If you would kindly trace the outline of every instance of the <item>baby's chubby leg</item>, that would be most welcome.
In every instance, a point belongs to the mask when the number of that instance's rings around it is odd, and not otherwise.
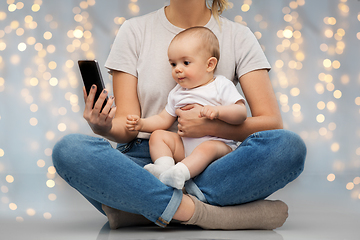
[[[215,140],[210,140],[204,142],[197,146],[191,154],[183,160],[175,165],[164,172],[160,174],[159,179],[165,184],[173,187],[178,189],[182,189],[186,181],[196,176],[202,172],[210,163],[232,151],[230,147],[223,142]]]
[[[156,177],[159,178],[160,174],[167,170],[171,167],[175,165],[175,161],[177,162],[182,160],[185,156],[183,144],[180,136],[176,133],[171,132],[163,130],[157,130],[152,133],[149,142],[150,154],[152,159],[154,163],[144,166],[144,168],[151,173]]]

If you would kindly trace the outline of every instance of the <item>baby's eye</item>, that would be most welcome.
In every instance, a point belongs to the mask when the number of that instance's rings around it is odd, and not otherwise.
[[[189,65],[191,63],[188,61],[184,61],[184,65]]]
[[[169,64],[173,67],[176,67],[176,63],[171,63]]]

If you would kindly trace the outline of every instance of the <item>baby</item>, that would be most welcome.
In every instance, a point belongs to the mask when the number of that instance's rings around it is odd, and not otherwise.
[[[175,132],[165,131],[177,120],[176,109],[192,104],[198,104],[202,106],[199,116],[212,120],[217,119],[235,125],[242,124],[246,119],[247,115],[244,98],[240,95],[232,81],[222,76],[215,76],[214,74],[220,55],[218,39],[212,31],[204,27],[194,27],[185,30],[176,35],[169,45],[168,52],[169,61],[172,68],[172,75],[177,84],[169,93],[167,105],[160,114],[145,118],[134,115],[127,116],[127,127],[129,131],[139,131],[152,133],[149,142],[150,153],[153,163],[144,167],[166,185],[179,189],[183,188],[186,181],[200,174],[210,163],[234,150],[237,146],[235,141],[208,136],[200,138],[191,138],[181,137]]]

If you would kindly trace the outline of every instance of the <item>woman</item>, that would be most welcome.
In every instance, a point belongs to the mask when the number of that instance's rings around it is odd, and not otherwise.
[[[281,226],[287,218],[287,206],[283,202],[262,200],[294,179],[302,172],[306,151],[303,141],[294,133],[283,130],[281,116],[268,74],[270,67],[256,39],[246,27],[232,22],[217,15],[228,3],[224,0],[213,0],[212,11],[206,6],[206,0],[171,0],[170,5],[155,12],[125,22],[120,29],[106,64],[113,74],[113,85],[116,107],[111,109],[114,98],[110,99],[102,112],[99,111],[107,92],[103,92],[92,110],[92,105],[96,88],[92,89],[88,97],[84,91],[86,104],[83,116],[95,133],[113,141],[127,144],[119,144],[116,150],[105,140],[81,135],[70,135],[63,138],[55,147],[53,153],[53,161],[59,175],[82,194],[103,214],[102,205],[108,217],[112,228],[151,221],[164,228],[173,219],[185,224],[193,224],[208,229],[273,229]],[[210,28],[218,37],[220,43],[221,57],[216,73],[239,82],[250,108],[252,116],[239,126],[230,125],[220,121],[198,118],[200,106],[192,105],[178,111],[178,124],[171,129],[183,137],[202,137],[207,135],[240,141],[243,142],[236,150],[211,164],[196,178],[186,183],[186,195],[180,190],[166,186],[142,167],[151,162],[148,147],[148,134],[128,131],[125,126],[127,114],[146,117],[159,113],[166,103],[168,92],[176,85],[171,76],[171,68],[166,55],[168,46],[172,38],[180,31],[193,26],[204,26]]]

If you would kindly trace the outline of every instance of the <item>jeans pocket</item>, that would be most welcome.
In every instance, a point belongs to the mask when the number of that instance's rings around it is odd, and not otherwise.
[[[130,151],[134,144],[135,140],[132,141],[128,143],[120,143],[118,144],[116,149],[122,153],[128,153],[126,152]]]

